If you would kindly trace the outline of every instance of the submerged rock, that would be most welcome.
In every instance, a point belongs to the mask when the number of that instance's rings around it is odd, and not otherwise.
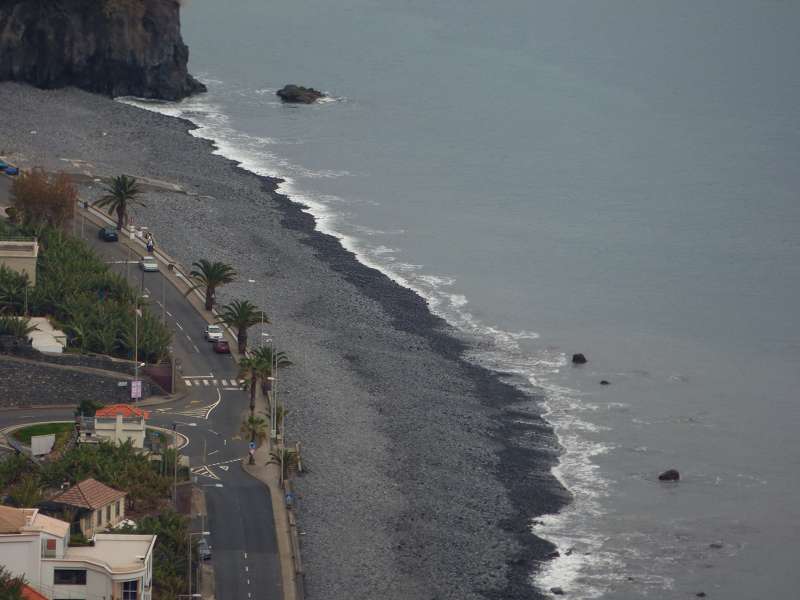
[[[584,364],[588,362],[587,359],[584,354],[581,353],[577,353],[572,355],[572,363],[575,364]]]
[[[564,592],[563,588],[559,587],[553,587],[549,590],[555,595],[564,595],[565,592]]]
[[[206,90],[205,86],[190,75],[187,69],[189,51],[180,34],[180,3],[176,0],[139,0],[135,2],[112,1],[60,0],[57,4],[35,0],[6,0],[0,4],[0,79],[26,82],[41,88],[57,88],[71,86],[111,96],[131,96],[175,100]]]
[[[710,548],[715,549],[722,549],[723,547],[723,543],[719,541],[715,542],[712,542],[709,546]]]
[[[276,92],[276,95],[280,97],[282,101],[289,103],[303,103],[310,104],[326,96],[325,94],[315,89],[289,84]]]
[[[600,385],[608,385],[611,383],[607,380],[601,380],[600,383]]]
[[[677,481],[681,478],[678,470],[674,469],[670,469],[658,475],[658,479],[662,481]]]

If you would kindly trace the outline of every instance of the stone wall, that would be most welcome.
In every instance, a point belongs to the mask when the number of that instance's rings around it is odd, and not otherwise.
[[[84,399],[89,399],[104,403],[130,402],[130,383],[127,378],[112,374],[104,375],[96,372],[55,366],[45,363],[19,359],[0,354],[0,408],[58,405],[74,406]],[[148,381],[143,381],[143,397],[147,397],[158,390],[154,389]]]

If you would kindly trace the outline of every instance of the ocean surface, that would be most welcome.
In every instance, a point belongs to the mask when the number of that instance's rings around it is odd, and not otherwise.
[[[363,260],[427,297],[433,310],[478,339],[471,359],[509,374],[518,385],[545,391],[544,408],[565,450],[556,474],[575,496],[572,505],[531,525],[536,533],[558,544],[563,555],[531,578],[543,589],[561,585],[573,598],[688,598],[703,590],[712,599],[797,598],[800,545],[800,411],[798,389],[800,378],[800,116],[800,3],[779,0],[557,1],[238,0],[232,3],[192,0],[183,9],[183,34],[191,49],[191,70],[209,85],[209,93],[178,104],[149,106],[191,120],[201,127],[194,134],[214,140],[222,153],[258,173],[286,178],[283,190],[310,208],[323,231],[334,233]],[[284,106],[273,93],[286,83],[308,84],[330,93],[330,100],[314,106]],[[680,484],[659,484],[657,474],[670,466],[682,471]],[[573,368],[568,360],[573,351],[587,354],[588,365]]]

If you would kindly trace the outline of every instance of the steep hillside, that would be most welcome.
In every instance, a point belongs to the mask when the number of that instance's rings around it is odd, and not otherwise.
[[[0,0],[0,80],[24,81],[43,88],[73,86],[113,96],[130,95],[174,100],[204,90],[204,86],[187,72],[189,50],[180,35],[180,3],[176,0]]]

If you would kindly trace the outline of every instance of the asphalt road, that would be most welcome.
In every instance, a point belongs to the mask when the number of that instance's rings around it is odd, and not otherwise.
[[[159,273],[144,273],[137,267],[138,256],[132,256],[122,244],[98,240],[96,227],[89,222],[79,222],[75,228],[117,272],[124,275],[147,295],[153,312],[162,316],[173,331],[172,350],[180,365],[180,375],[187,384],[188,396],[178,402],[153,408],[150,423],[170,429],[175,423],[179,431],[189,437],[189,444],[181,451],[190,457],[193,475],[206,494],[209,531],[218,600],[276,600],[283,597],[272,508],[267,488],[241,470],[240,459],[247,454],[247,441],[242,439],[239,428],[248,407],[248,395],[238,387],[236,364],[229,355],[216,354],[202,336],[206,323],[181,293]],[[20,409],[0,412],[0,427],[33,421],[71,419],[72,409]],[[4,187],[0,182],[0,196],[4,196]]]

